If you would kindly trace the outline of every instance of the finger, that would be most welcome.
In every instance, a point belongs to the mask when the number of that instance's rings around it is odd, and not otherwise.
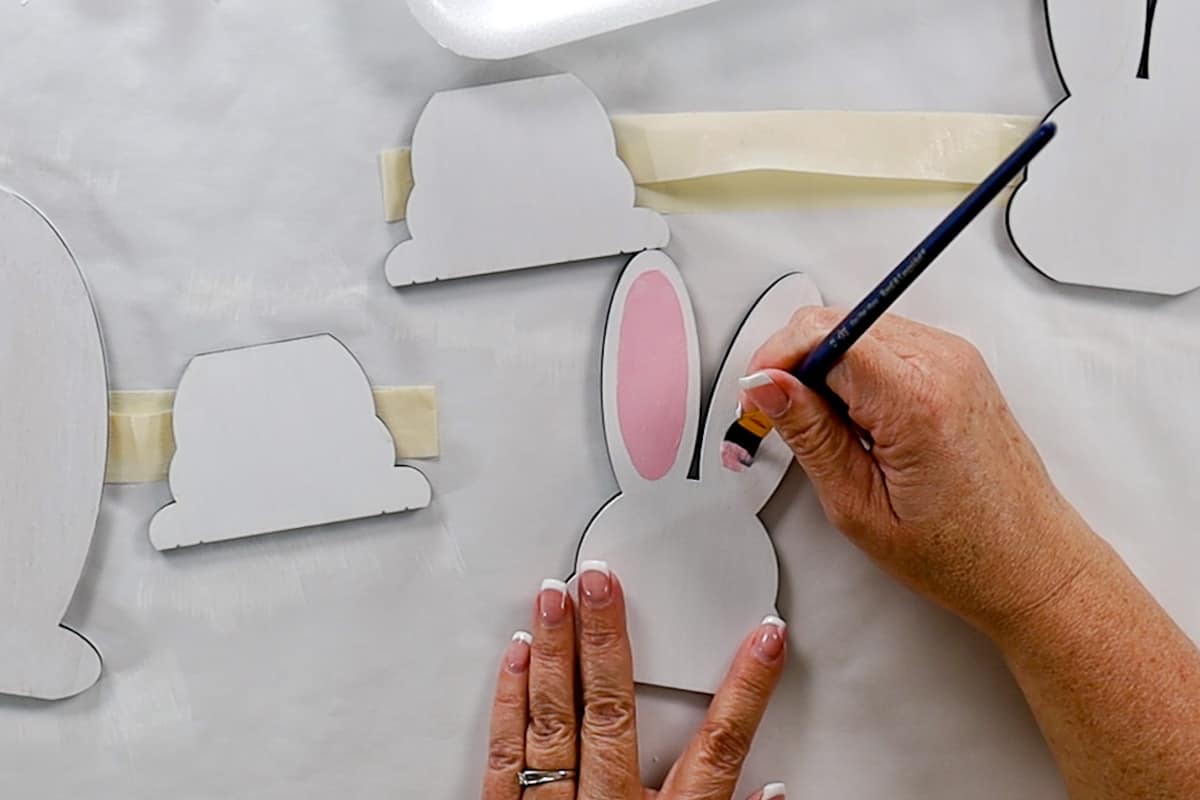
[[[662,796],[671,800],[723,800],[732,796],[740,775],[741,769],[770,698],[782,672],[786,658],[786,627],[782,620],[769,616],[743,643],[725,679],[711,703],[705,722],[672,772],[667,785],[663,787]]]
[[[742,382],[745,400],[769,415],[776,431],[786,441],[804,470],[813,481],[827,506],[862,497],[866,489],[881,481],[875,461],[860,441],[859,434],[822,398],[810,390],[789,373],[775,369],[762,371],[746,378]]]
[[[537,597],[534,618],[534,639],[529,676],[530,720],[525,742],[525,758],[528,768],[549,771],[577,768],[577,725],[576,716],[574,611],[564,582],[553,579],[545,580]],[[540,800],[570,800],[575,797],[574,781],[564,781],[528,789],[525,798]]]
[[[506,652],[499,674],[492,711],[487,764],[482,793],[483,800],[520,800],[520,789],[517,780],[518,772],[524,768],[524,751],[527,720],[527,691],[532,637],[526,632],[517,632],[514,636]]]
[[[914,382],[916,370],[896,353],[895,346],[887,341],[886,337],[895,336],[904,324],[886,316],[850,349],[827,376],[826,383],[833,392],[845,402],[854,421],[874,435],[880,434],[894,409],[897,395],[904,396],[900,388]],[[787,326],[773,334],[752,358],[748,374],[770,369],[789,371],[795,369],[842,319],[842,313],[833,309],[807,308],[797,312]]]
[[[603,562],[588,561],[581,565],[578,583],[580,600],[579,623],[580,668],[584,703],[584,714],[580,738],[579,797],[583,800],[633,800],[641,797],[636,730],[635,696],[631,651],[626,625],[624,596],[619,582]]]

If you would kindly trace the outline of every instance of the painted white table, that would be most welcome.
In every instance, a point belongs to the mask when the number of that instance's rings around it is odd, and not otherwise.
[[[510,64],[469,63],[439,49],[415,24],[400,0],[123,3],[34,1],[0,7],[0,181],[30,195],[63,228],[91,282],[106,336],[114,389],[172,387],[192,353],[329,330],[352,347],[375,383],[437,383],[442,393],[444,454],[426,466],[437,496],[428,512],[162,555],[151,549],[145,525],[166,496],[164,484],[108,490],[89,567],[68,618],[103,649],[106,674],[90,693],[58,705],[0,699],[0,793],[15,798],[471,797],[477,791],[493,667],[510,631],[524,624],[539,578],[567,573],[583,525],[615,488],[601,436],[598,368],[603,314],[619,261],[394,292],[384,281],[382,259],[405,230],[382,224],[375,156],[380,148],[406,142],[424,99],[436,89],[561,70],[576,71],[615,112],[789,108],[934,109],[1039,114],[1059,95],[1037,0],[733,0]],[[990,646],[953,619],[892,584],[825,524],[805,480],[795,472],[767,512],[784,568],[781,608],[791,622],[792,663],[747,769],[747,785],[786,779],[796,798],[1061,798],[1060,783],[1019,695]],[[1064,489],[1193,635],[1200,635],[1197,445],[1200,441],[1200,295],[1169,301],[1055,286],[1025,266],[1007,241],[998,207],[951,250],[901,310],[971,336],[985,352]],[[710,374],[740,314],[769,279],[792,267],[811,271],[832,303],[849,303],[932,225],[938,209],[832,209],[802,212],[674,217],[671,252],[690,281]]]

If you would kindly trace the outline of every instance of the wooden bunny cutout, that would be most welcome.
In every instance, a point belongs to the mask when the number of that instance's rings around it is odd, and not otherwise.
[[[107,383],[99,326],[84,282],[71,253],[49,221],[22,197],[0,190],[0,296],[9,303],[0,317],[0,383],[6,392],[0,422],[0,590],[0,693],[51,700],[73,696],[91,687],[101,675],[101,660],[95,648],[79,634],[60,625],[83,569],[96,524],[105,471],[108,426]]]
[[[774,614],[779,573],[774,548],[757,514],[773,494],[792,460],[789,449],[778,436],[767,437],[752,470],[736,474],[721,467],[720,449],[723,437],[736,412],[738,384],[755,349],[799,307],[821,303],[820,295],[808,277],[793,274],[777,282],[756,305],[738,333],[719,375],[702,436],[698,480],[688,478],[696,448],[700,411],[699,346],[691,302],[675,264],[661,251],[649,251],[634,258],[621,277],[608,315],[602,369],[603,412],[609,455],[621,492],[601,509],[587,527],[577,558],[577,567],[587,560],[606,560],[627,590],[629,630],[635,655],[635,678],[639,683],[711,694],[717,689],[738,643],[765,615]]]
[[[1193,143],[1200,118],[1200,106],[1191,101],[1193,76],[1200,61],[1195,45],[1200,29],[1200,5],[1182,0],[1165,0],[1154,6],[1143,0],[1047,0],[1046,7],[1055,60],[1069,95],[1048,117],[1059,124],[1059,139],[1030,167],[1027,180],[1009,203],[1009,228],[1012,239],[1026,260],[1048,276],[1060,282],[1172,295],[1181,294],[1200,286],[1199,238],[1194,240],[1197,186],[1200,182],[1200,154]]]

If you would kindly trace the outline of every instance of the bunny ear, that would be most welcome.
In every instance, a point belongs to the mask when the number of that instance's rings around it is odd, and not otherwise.
[[[1186,0],[1168,0],[1157,4],[1149,39],[1149,78],[1152,83],[1163,82],[1177,87],[1191,89],[1198,62],[1196,47],[1200,30],[1200,5]],[[1188,106],[1188,101],[1181,97],[1180,102]]]
[[[698,340],[691,302],[675,264],[662,251],[647,251],[634,258],[621,276],[610,307],[605,336],[602,371],[604,423],[611,463],[622,490],[627,493],[642,485],[670,477],[686,477],[695,444],[698,418],[699,368]]]
[[[1144,43],[1148,8],[1145,0],[1046,0],[1050,37],[1059,71],[1064,83],[1072,94],[1089,88],[1136,79]],[[1187,4],[1189,0],[1171,0],[1171,4]]]
[[[724,435],[734,419],[739,395],[738,379],[743,377],[754,352],[776,331],[785,326],[797,308],[824,304],[815,284],[804,274],[791,274],[781,279],[768,289],[752,309],[736,335],[719,375],[710,404],[701,452],[700,475],[703,484],[749,505],[756,514],[771,497],[792,462],[791,450],[778,435],[770,434],[761,445],[752,468],[736,474],[722,466],[721,451]]]

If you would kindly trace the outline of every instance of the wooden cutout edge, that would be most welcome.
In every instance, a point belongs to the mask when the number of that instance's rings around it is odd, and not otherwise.
[[[1012,190],[1005,207],[1004,224],[1009,240],[1022,260],[1037,273],[1052,283],[1064,287],[1072,287],[1109,292],[1121,292],[1156,298],[1182,297],[1200,289],[1200,277],[1196,281],[1196,285],[1184,290],[1168,293],[1139,289],[1133,289],[1065,281],[1057,278],[1036,264],[1020,245],[1012,221],[1013,206],[1021,191],[1030,180],[1031,171],[1028,167]],[[1040,125],[1047,122],[1075,95],[1068,85],[1060,60],[1050,19],[1050,5],[1053,0],[1042,0],[1043,14],[1047,35],[1056,72],[1065,94],[1041,119]],[[1148,68],[1151,50],[1149,29],[1153,22],[1153,16],[1157,8],[1157,0],[1148,1],[1147,34],[1145,44],[1145,64]]]
[[[107,349],[98,311],[88,279],[75,254],[63,234],[45,212],[25,195],[5,184],[0,184],[0,192],[9,195],[35,213],[53,234],[66,253],[82,285],[91,313],[91,318],[97,334],[101,356],[101,370],[104,376],[105,390],[105,414],[109,412],[108,394],[110,386],[110,374],[107,359]],[[58,627],[74,635],[91,649],[97,660],[96,677],[91,683],[75,692],[56,697],[33,697],[29,695],[4,695],[12,697],[22,697],[44,702],[56,702],[80,695],[93,688],[104,673],[104,656],[98,646],[80,630],[65,624],[63,620],[72,605],[92,555],[104,489],[103,476],[95,496],[95,516],[92,522],[92,533],[88,540],[88,548],[81,562],[79,573],[75,579],[75,587],[58,617]],[[108,427],[104,427],[104,462],[102,475],[107,472],[109,443]]]
[[[697,440],[692,462],[696,469],[699,479],[703,481],[703,448],[710,418],[715,409],[716,391],[740,335],[746,327],[758,306],[780,285],[791,278],[799,276],[807,277],[815,285],[809,273],[793,270],[778,277],[749,304],[731,337],[714,376],[713,383],[708,401],[701,410],[705,425],[698,431]],[[775,488],[758,509],[754,510],[756,515],[760,514],[794,465],[790,463],[780,476]],[[732,415],[736,409],[729,409],[728,413]],[[720,468],[719,462],[713,465]],[[734,421],[731,415],[729,423]]]
[[[414,143],[429,106],[438,95],[554,78],[569,78],[574,80],[585,92],[604,118],[611,142],[610,165],[619,167],[629,179],[633,197],[628,210],[656,216],[661,221],[662,235],[652,243],[634,250],[619,248],[612,252],[563,260],[541,261],[512,268],[447,276],[438,276],[425,280],[413,280],[397,283],[392,280],[390,262],[402,246],[410,244],[416,239],[409,225],[409,238],[393,244],[384,258],[384,278],[394,290],[404,290],[458,280],[506,275],[551,267],[577,265],[617,257],[635,257],[641,253],[664,249],[670,244],[672,233],[669,222],[664,214],[656,209],[637,205],[638,184],[629,166],[620,155],[616,133],[608,110],[590,85],[573,72],[560,70],[541,75],[488,82],[434,91],[425,102],[413,128],[407,155],[409,166],[408,195],[404,198],[405,212],[403,220],[409,224],[408,208],[419,182]],[[384,188],[385,199],[389,188],[385,179]]]
[[[676,480],[688,480],[695,449],[686,460],[688,427],[692,428],[692,438],[696,439],[702,432],[699,415],[702,392],[701,379],[701,358],[698,327],[690,290],[677,263],[662,249],[649,249],[633,254],[619,273],[607,306],[600,350],[600,381],[601,417],[609,463],[619,488]],[[620,425],[620,413],[617,398],[617,383],[614,377],[612,403],[608,402],[608,386],[605,381],[610,335],[616,335],[618,351],[620,333],[625,317],[625,308],[620,309],[620,323],[617,330],[611,330],[618,295],[625,286],[630,270],[640,259],[657,257],[665,258],[675,275],[665,273],[678,301],[687,342],[688,376],[688,395],[683,426],[683,435],[673,463],[667,474],[656,480],[651,480],[640,474],[633,460]],[[621,475],[614,461],[611,444],[614,440],[619,444],[629,468],[629,480],[623,484]],[[611,431],[607,420],[609,404],[612,408],[615,436],[610,438]],[[619,358],[614,356],[614,368],[619,373]],[[637,278],[627,284],[631,290]],[[661,271],[657,266],[650,269]]]
[[[595,521],[620,499],[623,494],[618,480],[618,491],[602,502],[583,527],[572,555],[571,568],[566,580],[569,593],[578,604],[577,580],[579,559],[588,533]],[[789,278],[807,273],[792,271],[777,278],[748,306],[730,339],[728,346],[713,381],[714,390],[739,334],[745,327],[758,304],[778,285]],[[778,551],[769,528],[758,519],[776,556],[777,572],[778,577],[773,605],[777,614],[782,588],[782,568],[778,560]],[[635,683],[635,686],[652,687],[691,695],[712,696],[707,693],[652,683]],[[697,463],[699,451],[703,441],[704,427],[697,423],[696,442],[692,463]],[[609,309],[616,299],[627,264],[618,277],[610,296]],[[776,488],[782,483],[791,468],[790,464],[781,476]],[[700,483],[700,478],[694,479],[685,474],[683,480]],[[604,366],[604,342],[601,348],[601,370]],[[602,428],[606,428],[608,422],[601,413]],[[762,508],[753,512],[754,518],[759,518]],[[605,338],[608,328],[606,315],[605,328]],[[712,400],[711,395],[708,403],[703,405],[711,406]],[[706,410],[702,408],[700,413],[707,414]],[[605,429],[606,448],[607,450],[607,433]]]
[[[425,505],[340,520],[313,523],[308,525],[245,535],[224,539],[160,548],[148,534],[155,517],[165,509],[176,504],[173,491],[170,487],[170,463],[166,480],[171,496],[170,501],[164,504],[153,513],[147,526],[147,537],[156,551],[165,554],[188,550],[194,547],[210,547],[214,545],[226,545],[330,525],[338,525],[360,520],[413,512],[429,507],[435,499],[432,483],[422,469],[410,465],[395,465],[394,469],[405,469],[413,471],[423,479],[429,490],[430,499]],[[369,376],[357,354],[336,335],[328,331],[307,335],[302,335],[264,342],[198,353],[189,358],[176,383],[176,388],[194,361],[199,358],[293,342],[329,337],[345,350],[357,365],[367,386],[372,390],[372,404],[375,419],[390,438],[391,433],[383,419],[379,416]]]

